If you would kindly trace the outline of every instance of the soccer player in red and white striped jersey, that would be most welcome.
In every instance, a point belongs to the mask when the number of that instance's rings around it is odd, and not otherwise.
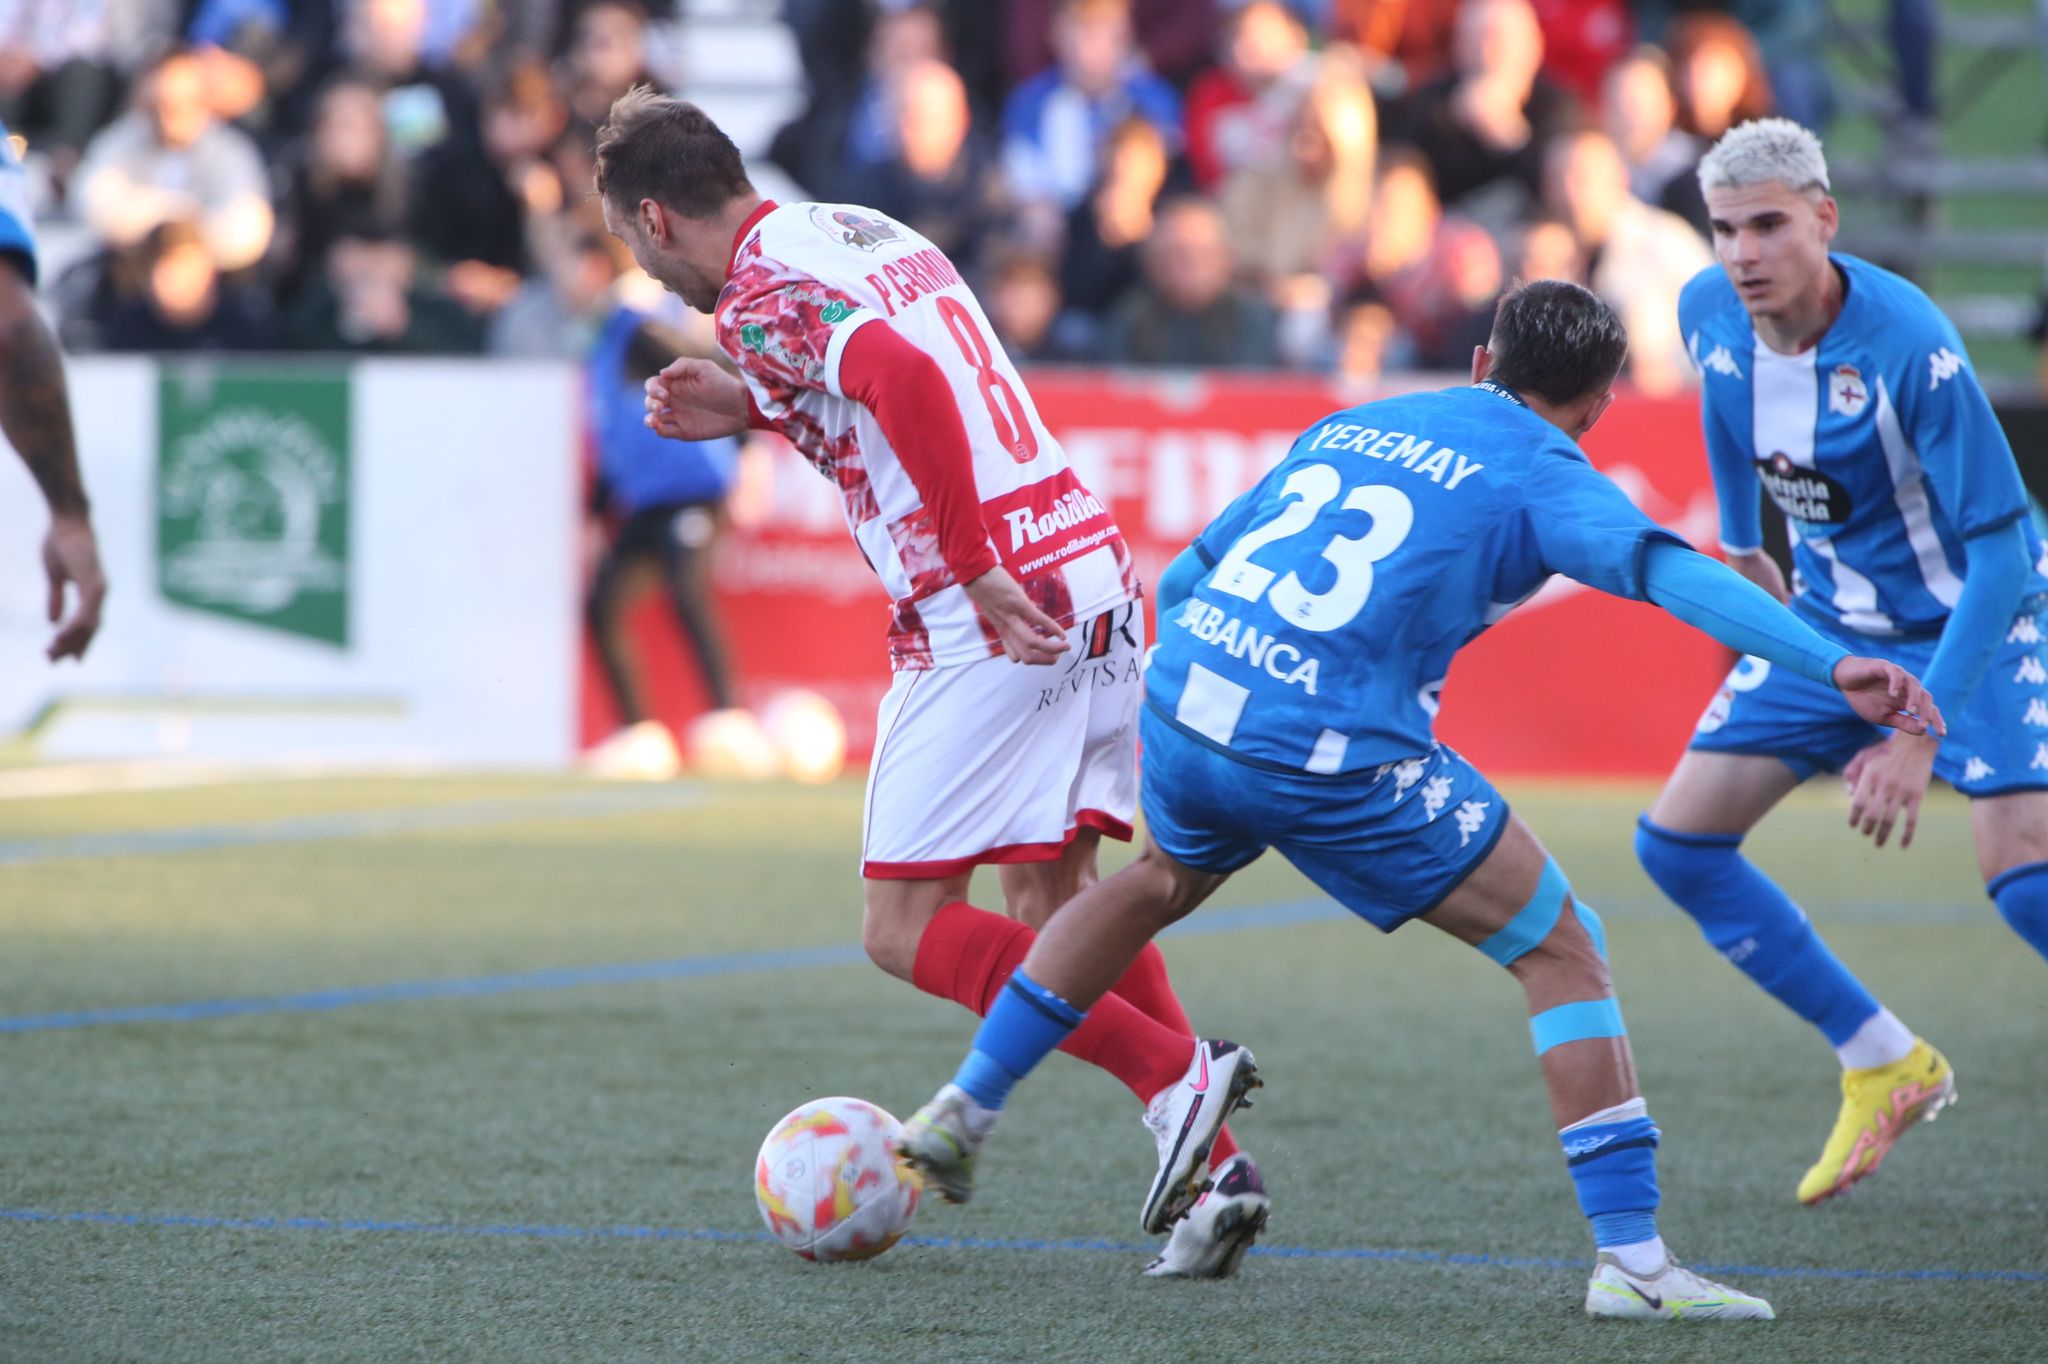
[[[779,431],[840,491],[851,534],[894,601],[888,641],[895,679],[880,709],[863,833],[864,945],[878,966],[924,990],[984,1014],[1048,916],[1095,877],[1099,835],[1128,839],[1136,804],[1135,747],[1142,680],[1143,624],[1130,554],[1108,510],[1076,478],[972,294],[943,253],[906,226],[858,205],[768,202],[752,188],[733,143],[695,106],[639,89],[619,99],[598,139],[597,184],[608,226],[653,278],[716,321],[717,339],[741,377],[705,360],[681,359],[648,383],[649,424],[674,439],[707,439],[757,427]],[[1217,1043],[1197,1043],[1155,948],[1149,949],[1063,1048],[1117,1075],[1145,1105],[1165,1162],[1198,1147],[1247,1206],[1220,1221],[1211,1207],[1181,1223],[1152,1272],[1205,1277],[1232,1272],[1265,1212],[1264,1187],[1221,1123],[1229,1104],[1204,1096]],[[965,898],[976,866],[998,865],[1008,917],[973,908]],[[1205,1229],[1236,1228],[1226,1245]]]

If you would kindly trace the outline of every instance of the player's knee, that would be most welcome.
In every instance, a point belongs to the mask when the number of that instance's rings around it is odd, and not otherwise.
[[[1740,850],[1741,836],[1732,834],[1682,832],[1661,826],[1645,815],[1638,818],[1633,847],[1645,873],[1668,896],[1692,913],[1702,894],[1716,892],[1733,876],[1738,875],[1743,862]]]
[[[1477,944],[1479,950],[1500,965],[1521,972],[1543,972],[1560,966],[1605,961],[1604,931],[1596,914],[1577,902],[1570,883],[1554,859],[1546,858],[1536,888],[1517,912],[1494,934]]]
[[[904,980],[912,979],[919,944],[923,930],[931,917],[929,912],[917,911],[901,900],[870,895],[863,918],[862,945],[869,959],[887,973]]]

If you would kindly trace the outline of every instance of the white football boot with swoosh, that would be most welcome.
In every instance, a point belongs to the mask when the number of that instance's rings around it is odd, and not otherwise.
[[[1249,1105],[1248,1092],[1262,1085],[1252,1053],[1232,1041],[1196,1039],[1194,1057],[1182,1080],[1155,1095],[1143,1119],[1156,1137],[1160,1167],[1141,1211],[1141,1225],[1149,1234],[1163,1234],[1191,1208],[1206,1186],[1211,1149],[1230,1112]]]
[[[1773,1320],[1775,1315],[1768,1301],[1707,1279],[1668,1258],[1657,1272],[1645,1276],[1627,1271],[1610,1251],[1599,1253],[1583,1307],[1589,1317],[1626,1320]]]

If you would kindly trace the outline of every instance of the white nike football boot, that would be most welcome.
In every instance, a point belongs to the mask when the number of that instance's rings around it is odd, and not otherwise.
[[[1267,1222],[1271,1205],[1255,1163],[1240,1151],[1218,1167],[1214,1180],[1184,1217],[1175,1223],[1162,1253],[1143,1271],[1151,1277],[1220,1279],[1234,1276],[1252,1244]]]
[[[1245,1095],[1262,1084],[1252,1053],[1230,1041],[1197,1039],[1194,1058],[1181,1081],[1153,1096],[1143,1119],[1156,1138],[1160,1157],[1159,1170],[1141,1210],[1141,1225],[1148,1234],[1161,1235],[1192,1206],[1201,1193],[1209,1171],[1208,1157],[1229,1112],[1251,1105]]]
[[[1773,1308],[1765,1300],[1704,1278],[1670,1259],[1652,1275],[1633,1274],[1623,1268],[1612,1253],[1599,1253],[1583,1306],[1588,1317],[1631,1320],[1727,1319],[1774,1320]]]

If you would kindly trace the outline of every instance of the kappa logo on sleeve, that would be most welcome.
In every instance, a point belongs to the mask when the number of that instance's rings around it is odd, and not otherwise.
[[[1930,375],[1929,391],[1933,391],[1944,381],[1952,378],[1965,367],[1963,359],[1945,347],[1929,355]]]

